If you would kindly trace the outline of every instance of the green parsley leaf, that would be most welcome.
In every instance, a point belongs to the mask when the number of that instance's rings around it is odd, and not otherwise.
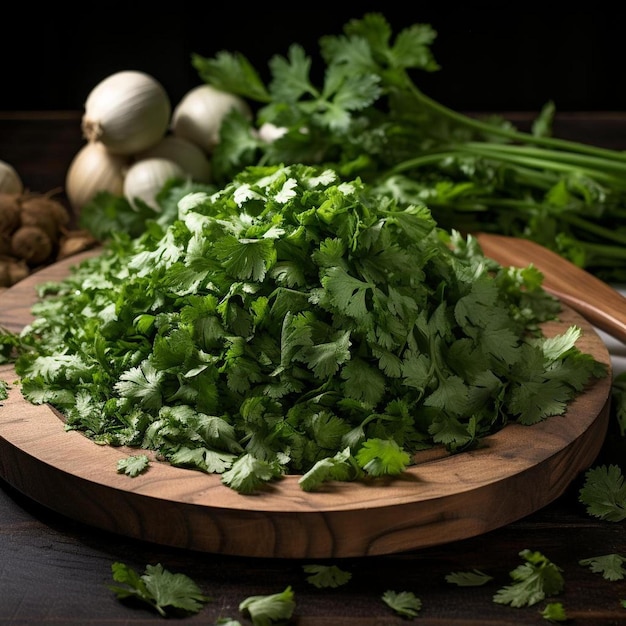
[[[450,583],[460,586],[481,586],[494,579],[492,577],[479,570],[475,569],[474,570],[463,572],[453,572],[445,576],[445,580]]]
[[[564,587],[564,580],[562,576],[562,570],[539,552],[534,552],[526,549],[518,553],[526,562],[511,571],[510,575],[514,582],[498,590],[493,597],[494,602],[500,604],[507,604],[513,607],[531,606],[550,596],[560,593]]]
[[[579,492],[579,501],[586,506],[586,510],[589,515],[606,521],[617,522],[626,519],[626,487],[621,469],[616,465],[602,466],[591,468],[585,472],[585,481]]]
[[[311,575],[306,577],[306,581],[318,588],[338,587],[347,583],[352,577],[351,573],[343,570],[334,565],[321,565],[312,564],[308,565],[303,565],[304,572]]]
[[[2,400],[6,400],[8,397],[8,392],[10,388],[10,386],[6,381],[2,380],[0,380],[0,401]]]
[[[591,571],[595,573],[601,573],[604,579],[613,581],[618,580],[622,580],[626,575],[626,557],[613,553],[579,560],[579,565],[588,566]]]
[[[547,620],[551,622],[562,622],[569,621],[565,610],[561,602],[556,602],[554,603],[548,603],[541,612],[542,617]]]
[[[295,596],[290,585],[284,591],[275,594],[251,596],[243,600],[239,605],[239,610],[245,615],[249,616],[254,626],[269,626],[280,621],[290,619],[296,607]]]
[[[410,455],[400,448],[396,442],[391,440],[384,440],[376,438],[365,441],[356,456],[357,461],[364,471],[373,476],[393,475],[398,474],[405,470],[411,461]]]
[[[398,592],[391,590],[384,591],[382,598],[383,602],[389,606],[395,613],[404,617],[411,618],[416,617],[419,613],[422,607],[422,601],[412,592],[406,591]]]
[[[117,461],[117,473],[123,473],[129,476],[134,477],[146,471],[149,465],[149,459],[147,455],[142,454],[140,455],[132,455]]]
[[[156,610],[163,617],[167,617],[167,609],[181,610],[186,613],[198,613],[206,603],[213,599],[204,595],[193,580],[183,574],[170,572],[160,564],[154,565],[147,565],[144,573],[140,576],[135,570],[120,562],[112,563],[113,580],[123,585],[107,585],[119,599],[134,598],[146,603]]]

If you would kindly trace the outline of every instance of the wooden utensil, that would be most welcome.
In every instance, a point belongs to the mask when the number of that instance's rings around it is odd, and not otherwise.
[[[626,344],[626,298],[609,285],[545,247],[530,240],[486,233],[478,233],[476,237],[485,255],[506,266],[524,267],[532,263],[544,274],[544,288],[582,315],[596,327],[622,342]]]

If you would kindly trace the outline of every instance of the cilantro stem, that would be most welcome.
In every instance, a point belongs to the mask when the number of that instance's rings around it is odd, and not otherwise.
[[[422,92],[406,74],[406,87],[412,93],[416,100],[436,113],[472,130],[492,136],[499,136],[514,142],[539,146],[556,150],[570,151],[607,159],[613,163],[620,162],[626,163],[626,152],[620,152],[574,141],[544,136],[536,136],[529,133],[494,125],[451,109],[441,103],[434,100]]]

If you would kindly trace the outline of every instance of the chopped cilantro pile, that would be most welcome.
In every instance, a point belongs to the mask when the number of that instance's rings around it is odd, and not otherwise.
[[[150,221],[141,237],[114,236],[99,256],[84,261],[62,282],[41,286],[42,299],[34,306],[35,321],[23,331],[16,367],[25,397],[36,403],[50,402],[66,416],[67,429],[78,430],[100,443],[150,449],[174,465],[220,474],[225,485],[246,494],[285,474],[302,474],[302,489],[313,489],[326,480],[351,480],[403,472],[416,451],[439,444],[454,453],[469,449],[512,420],[529,425],[565,411],[568,402],[594,377],[606,376],[607,367],[575,348],[581,330],[573,326],[556,338],[543,338],[538,325],[558,315],[559,303],[543,291],[538,270],[505,268],[484,257],[474,239],[440,229],[425,204],[401,206],[358,179],[344,180],[332,169],[298,164],[247,168],[216,193],[193,192],[181,197],[177,218],[168,225]]]

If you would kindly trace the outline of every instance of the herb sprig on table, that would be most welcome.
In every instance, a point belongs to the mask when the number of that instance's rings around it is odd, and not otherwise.
[[[213,159],[217,180],[226,181],[248,164],[324,163],[347,177],[359,176],[405,203],[426,202],[441,227],[467,232],[488,231],[533,239],[611,283],[626,281],[626,156],[624,152],[551,137],[555,106],[549,99],[529,132],[521,132],[506,120],[495,116],[483,119],[459,113],[432,99],[418,87],[418,72],[432,73],[441,69],[430,49],[438,34],[429,24],[413,24],[395,34],[382,14],[372,13],[346,23],[342,33],[319,38],[322,68],[313,68],[313,56],[295,42],[284,56],[277,54],[269,61],[269,80],[240,52],[221,51],[211,59],[195,54],[191,62],[206,83],[243,97],[257,106],[254,120],[234,111],[226,120]],[[269,142],[262,130],[267,126],[279,130]],[[318,75],[324,76],[320,85],[313,80]]]
[[[607,375],[607,367],[575,347],[581,331],[573,326],[554,338],[543,338],[538,324],[556,317],[560,304],[541,288],[541,275],[533,268],[505,268],[486,258],[473,238],[439,229],[425,204],[402,206],[358,179],[343,181],[334,170],[301,165],[249,167],[217,193],[191,192],[178,202],[178,217],[166,227],[153,220],[140,238],[114,237],[102,255],[85,261],[63,283],[41,286],[46,297],[32,308],[37,319],[20,336],[24,346],[16,364],[24,395],[34,403],[50,402],[65,415],[67,428],[81,431],[100,443],[150,448],[174,465],[221,474],[224,484],[245,494],[286,473],[301,474],[301,488],[311,491],[325,481],[400,474],[416,451],[438,444],[452,453],[476,447],[483,437],[514,421],[528,426],[566,411],[567,403],[594,378]]]

